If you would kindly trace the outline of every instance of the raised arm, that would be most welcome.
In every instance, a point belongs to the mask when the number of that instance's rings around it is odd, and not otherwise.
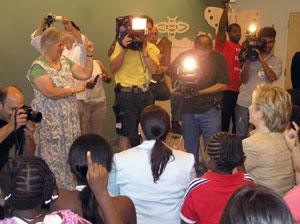
[[[228,13],[229,3],[224,3],[225,6],[219,22],[218,32],[217,33],[218,40],[221,44],[222,43],[225,41],[226,37],[226,29],[228,22]]]
[[[117,211],[116,207],[115,207],[111,198],[109,195],[107,188],[108,177],[108,173],[105,167],[96,163],[92,163],[91,154],[90,152],[87,153],[88,167],[87,178],[89,186],[93,192],[95,196],[99,206],[99,211],[102,216],[104,220],[104,223],[109,224],[122,224],[124,223],[121,218],[120,214]]]
[[[80,31],[75,28],[72,24],[69,18],[65,17],[64,16],[62,22],[64,26],[67,31],[71,31],[73,34],[76,40],[79,44],[83,44],[82,36]]]
[[[88,37],[85,37],[86,56],[86,62],[85,67],[75,64],[72,68],[71,70],[74,78],[78,79],[79,80],[85,80],[91,77],[92,76],[93,68],[93,49],[94,51],[93,43],[86,38]]]

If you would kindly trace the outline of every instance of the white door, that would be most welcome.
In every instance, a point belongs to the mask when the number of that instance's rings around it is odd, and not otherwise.
[[[289,17],[289,21],[288,38],[287,52],[286,65],[286,70],[285,87],[286,89],[290,89],[292,88],[291,77],[291,67],[292,59],[295,53],[299,51],[300,51],[300,12],[292,12]]]

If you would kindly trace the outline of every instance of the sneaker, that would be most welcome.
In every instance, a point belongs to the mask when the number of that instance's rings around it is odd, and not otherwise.
[[[172,121],[172,127],[171,132],[181,135],[182,135],[182,127],[180,123],[178,122],[180,121]]]

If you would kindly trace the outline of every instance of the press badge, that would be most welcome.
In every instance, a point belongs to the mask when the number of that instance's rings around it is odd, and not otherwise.
[[[148,90],[149,86],[149,84],[147,83],[143,83],[142,87],[142,91],[145,92]]]
[[[265,78],[265,73],[263,69],[260,69],[258,72],[258,76],[263,79]]]

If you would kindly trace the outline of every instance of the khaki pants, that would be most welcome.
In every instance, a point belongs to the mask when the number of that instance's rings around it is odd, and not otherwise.
[[[102,135],[103,128],[103,124],[106,117],[106,101],[99,102],[95,103],[87,103],[82,100],[77,100],[79,108],[80,122],[81,131],[82,135],[87,133],[88,125],[90,122],[91,132],[91,133],[98,134]]]

